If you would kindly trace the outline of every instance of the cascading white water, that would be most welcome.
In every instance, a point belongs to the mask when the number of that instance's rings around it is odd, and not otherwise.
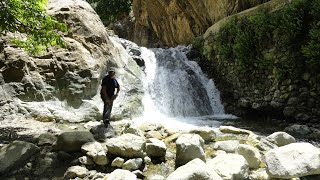
[[[144,83],[145,94],[143,102],[145,110],[144,117],[177,117],[181,118],[205,116],[210,115],[224,115],[224,109],[220,99],[220,93],[216,88],[213,81],[205,76],[201,69],[195,61],[189,61],[184,52],[188,48],[181,46],[176,48],[164,49],[152,49],[142,48],[142,57],[145,62],[145,74]]]

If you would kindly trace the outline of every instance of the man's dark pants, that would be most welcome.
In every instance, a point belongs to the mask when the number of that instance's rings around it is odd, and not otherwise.
[[[113,102],[109,103],[104,103],[103,118],[103,123],[106,125],[108,125],[110,120],[111,114],[113,103]]]

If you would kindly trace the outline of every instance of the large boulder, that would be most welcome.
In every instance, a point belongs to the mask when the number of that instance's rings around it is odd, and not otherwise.
[[[225,180],[238,179],[247,179],[249,174],[249,170],[248,163],[244,157],[240,155],[236,154],[222,154],[210,160],[208,160],[207,164],[208,168],[212,171],[215,171],[219,176]]]
[[[289,134],[285,132],[276,132],[272,134],[267,137],[267,140],[275,144],[280,147],[281,146],[287,145],[291,143],[295,143],[296,141],[294,137]]]
[[[133,158],[138,157],[144,157],[146,153],[145,152],[145,148],[146,142],[142,137],[131,134],[124,134],[120,136],[115,138],[108,139],[105,144],[106,144],[107,147],[110,154],[117,155],[123,157]]]
[[[4,68],[0,73],[0,101],[12,100],[14,98],[19,98],[23,102],[17,101],[16,108],[12,106],[11,111],[3,112],[0,105],[0,114],[16,114],[20,116],[29,115],[38,120],[43,121],[68,121],[72,122],[89,121],[95,121],[101,118],[101,113],[103,104],[99,97],[100,82],[109,67],[113,66],[116,70],[119,83],[127,88],[123,88],[119,96],[114,105],[115,109],[113,114],[123,117],[129,117],[137,115],[141,113],[142,86],[141,79],[142,72],[137,64],[130,56],[121,45],[109,37],[105,27],[98,16],[92,8],[89,3],[83,0],[49,0],[47,4],[47,12],[59,20],[65,22],[69,29],[68,33],[62,34],[65,44],[65,48],[49,47],[47,51],[40,55],[36,56],[31,56],[22,49],[11,44],[10,38],[20,37],[19,35],[9,33],[1,36],[0,61],[0,66]]]
[[[205,161],[204,141],[199,135],[195,134],[184,134],[180,136],[179,137],[176,141],[176,158],[175,163],[177,168],[178,167],[185,164],[194,159],[198,158],[204,161]]]
[[[0,175],[5,173],[20,166],[23,166],[38,150],[39,152],[39,148],[35,145],[31,143],[20,141],[13,141],[13,142],[6,146],[0,149]]]
[[[250,145],[241,144],[237,147],[236,152],[237,154],[241,155],[247,160],[249,167],[250,168],[254,169],[258,169],[259,168],[262,161],[262,157],[258,149]]]
[[[137,180],[137,179],[136,175],[127,170],[117,169],[114,171],[109,175],[107,177],[108,180]]]
[[[201,160],[197,158],[178,168],[172,173],[168,176],[167,180],[212,180],[222,180],[222,178],[213,171],[211,171],[207,168],[205,163]]]
[[[74,152],[81,151],[81,146],[86,143],[95,141],[94,137],[93,136],[90,132],[86,131],[74,131],[72,132],[66,132],[59,135],[56,141],[53,146],[54,150],[58,150],[68,152]]]
[[[266,160],[267,168],[267,172],[271,177],[278,178],[286,178],[301,177],[316,174],[320,174],[320,149],[316,147],[309,143],[293,143],[288,145],[273,149],[267,152],[265,156]]]
[[[162,157],[166,155],[166,152],[167,148],[163,141],[159,140],[155,138],[151,138],[147,140],[146,145],[146,152],[148,156],[153,157]]]

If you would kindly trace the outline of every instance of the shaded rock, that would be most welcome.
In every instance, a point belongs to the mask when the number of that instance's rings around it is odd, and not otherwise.
[[[30,158],[40,149],[36,146],[34,144],[22,141],[13,141],[13,142],[6,146],[0,149],[0,174],[3,174],[11,170],[18,168],[19,166],[23,166],[28,160]]]
[[[212,142],[216,137],[216,132],[213,128],[207,127],[200,127],[196,129],[195,129],[189,132],[192,133],[197,134],[201,136],[202,137],[204,141],[208,142]]]
[[[131,173],[135,174],[138,178],[143,179],[144,179],[145,176],[144,176],[143,172],[139,170],[136,170]]]
[[[290,134],[300,136],[305,136],[310,134],[311,133],[311,129],[308,126],[304,125],[299,125],[295,124],[285,128],[284,131]]]
[[[293,143],[288,145],[273,149],[267,152],[265,156],[266,158],[267,169],[267,173],[272,177],[277,178],[288,178],[299,177],[316,174],[320,174],[320,150],[311,144],[309,143]]]
[[[59,162],[57,158],[57,154],[55,153],[46,153],[45,155],[40,158],[37,162],[35,171],[34,172],[35,175],[40,175],[45,173],[55,168],[59,165]]]
[[[178,168],[172,173],[168,176],[167,180],[212,180],[218,180],[222,179],[216,172],[212,171],[209,170],[205,163],[201,160],[197,158]]]
[[[92,128],[91,127],[90,131],[94,136],[94,138],[98,141],[104,141],[109,138],[115,137],[116,135],[116,133],[112,126],[108,126],[108,128],[106,128],[102,126],[96,126]]]
[[[178,167],[185,164],[194,159],[198,158],[204,161],[205,161],[204,142],[204,141],[199,135],[195,134],[184,134],[180,136],[179,137],[176,141],[176,158],[175,163],[177,168]]]
[[[54,134],[48,133],[44,133],[46,134],[41,134],[37,139],[37,143],[39,146],[46,145],[53,145],[54,143],[57,139],[57,138]]]
[[[248,164],[246,160],[243,156],[236,154],[222,154],[210,160],[208,160],[207,164],[208,168],[212,171],[215,171],[221,178],[226,180],[237,179],[247,179],[249,174],[249,169]]]
[[[69,167],[65,173],[64,175],[64,179],[70,179],[79,177],[80,178],[84,178],[86,175],[88,171],[85,167],[79,166],[71,166],[73,167]]]
[[[144,157],[145,155],[145,141],[142,137],[131,134],[124,134],[118,137],[109,139],[106,141],[106,145],[110,154],[117,155],[123,157],[133,158],[138,157]]]
[[[247,160],[249,167],[250,168],[254,169],[258,169],[262,161],[262,158],[260,153],[258,149],[252,146],[243,144],[241,144],[237,147],[236,152],[237,154],[241,155]]]
[[[280,147],[281,146],[287,145],[291,143],[295,143],[296,142],[295,138],[287,133],[283,132],[276,132],[272,134],[267,137],[267,140],[275,144]]]
[[[117,167],[121,168],[124,163],[124,159],[122,158],[118,157],[114,159],[111,164],[112,167]]]
[[[59,150],[67,152],[73,152],[80,151],[82,145],[88,142],[92,142],[95,141],[93,136],[90,132],[84,131],[76,131],[72,132],[66,132],[59,135],[56,142],[55,142],[53,146],[54,150]]]
[[[238,140],[229,140],[227,141],[219,141],[214,144],[214,149],[221,150],[225,151],[229,153],[234,153],[239,144],[240,144]]]
[[[107,159],[105,150],[99,142],[89,142],[85,144],[81,147],[82,152],[86,153],[87,156],[92,157],[93,160],[96,164],[101,165],[106,165],[108,163],[108,159]]]
[[[137,180],[137,179],[136,175],[127,170],[117,169],[114,171],[109,175],[107,177],[108,180]]]
[[[131,171],[136,170],[141,168],[142,166],[143,161],[142,158],[137,158],[135,159],[130,159],[125,162],[122,166],[123,169]]]
[[[153,157],[162,157],[166,155],[166,150],[167,148],[163,141],[159,140],[155,138],[151,138],[147,140],[146,145],[146,152],[148,156]]]

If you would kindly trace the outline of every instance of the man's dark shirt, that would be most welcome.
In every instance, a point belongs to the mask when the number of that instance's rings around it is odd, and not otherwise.
[[[110,99],[114,94],[115,90],[115,88],[119,88],[120,87],[119,84],[116,79],[112,79],[108,76],[110,75],[106,75],[103,79],[102,82],[102,86],[104,86],[105,85],[107,90],[107,94]]]

